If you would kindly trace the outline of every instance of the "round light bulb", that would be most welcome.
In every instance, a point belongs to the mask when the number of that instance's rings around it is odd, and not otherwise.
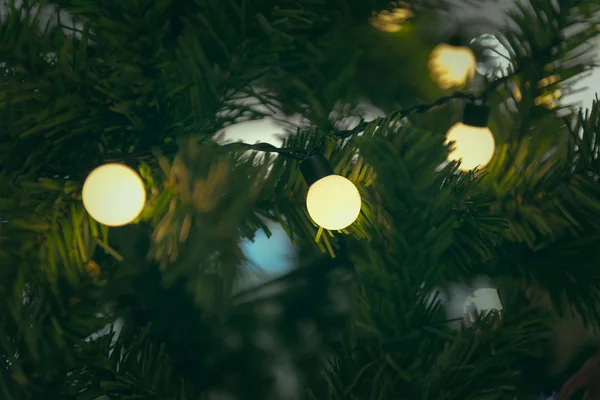
[[[454,149],[448,154],[448,161],[461,161],[459,168],[460,170],[467,171],[487,165],[492,158],[495,150],[495,142],[491,131],[486,127],[476,127],[467,125],[461,122],[458,122],[450,128],[447,134],[447,143],[454,142]]]
[[[476,71],[476,59],[474,54],[469,47],[461,46],[454,46],[443,43],[435,47],[430,55],[428,66],[433,80],[443,89],[447,89],[464,86],[468,80],[474,78]]]
[[[142,179],[134,170],[122,164],[105,164],[93,170],[85,180],[82,191],[82,198],[84,206],[91,217],[99,223],[109,226],[123,226],[135,220],[143,210],[146,199],[146,191]]]
[[[495,288],[482,288],[474,291],[473,294],[472,300],[475,305],[479,311],[487,312],[493,310],[502,311],[503,307],[497,291]]]
[[[352,224],[359,216],[361,208],[361,198],[358,190],[354,184],[345,177],[338,175],[329,175],[313,183],[309,189],[307,196],[307,207],[309,214],[315,223],[324,228],[330,230],[340,230],[345,228]]]

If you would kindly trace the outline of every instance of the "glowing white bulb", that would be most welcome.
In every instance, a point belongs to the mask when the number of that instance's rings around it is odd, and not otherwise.
[[[498,294],[497,290],[493,288],[482,288],[474,291],[472,299],[471,299],[477,308],[478,311],[483,312],[488,312],[493,310],[502,311],[503,309],[501,301]]]
[[[474,78],[476,71],[476,59],[474,54],[469,47],[459,46],[453,46],[443,43],[435,47],[430,56],[428,66],[433,80],[443,89],[464,86],[468,80]]]
[[[319,180],[310,186],[307,196],[307,207],[309,214],[315,223],[324,228],[330,230],[340,230],[345,228],[352,224],[359,216],[361,208],[361,198],[358,190],[354,184],[346,178],[339,175],[329,175]]]
[[[146,191],[142,179],[134,170],[122,164],[105,164],[93,170],[84,182],[82,193],[82,198],[84,206],[91,217],[100,223],[109,226],[123,226],[135,220],[143,210],[146,199]]]
[[[492,158],[495,150],[495,144],[493,136],[488,127],[477,127],[466,125],[462,122],[458,122],[450,128],[447,134],[447,143],[454,142],[454,149],[448,154],[448,161],[461,161],[459,169],[465,171],[469,171],[479,166],[480,167],[487,165]]]

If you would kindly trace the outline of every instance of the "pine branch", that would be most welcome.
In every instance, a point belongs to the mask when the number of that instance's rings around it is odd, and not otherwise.
[[[478,96],[471,93],[463,92],[456,92],[451,95],[442,97],[431,103],[413,105],[407,108],[394,111],[388,119],[392,120],[406,117],[413,113],[426,113],[437,107],[445,105],[453,100],[464,99],[472,102],[479,101],[484,101],[499,87],[515,77],[520,73],[520,69],[495,80]],[[250,144],[239,142],[219,146],[225,148],[231,148],[235,150],[248,150],[281,154],[287,157],[300,160],[306,159],[318,149],[315,148],[308,150],[301,148],[279,148],[267,143],[260,143]],[[145,151],[136,153],[124,155],[112,155],[104,160],[107,162],[112,162],[121,161],[129,159],[134,160],[143,160],[151,157],[156,153],[151,151]],[[363,131],[370,125],[376,125],[380,122],[369,123],[361,120],[355,128],[348,130],[337,131],[333,134],[340,139],[346,139]],[[177,146],[165,147],[160,149],[163,154],[171,154],[177,151]]]

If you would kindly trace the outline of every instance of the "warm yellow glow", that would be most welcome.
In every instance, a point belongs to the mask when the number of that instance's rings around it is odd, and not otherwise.
[[[140,176],[132,169],[122,164],[105,164],[93,170],[87,178],[83,186],[82,197],[84,206],[92,218],[102,224],[109,226],[122,226],[128,224],[138,217],[144,207],[146,199],[146,191]]]
[[[560,79],[559,75],[555,74],[553,75],[552,75],[542,79],[538,82],[538,86],[541,88],[543,88],[555,83],[557,83]]]
[[[474,54],[470,48],[461,46],[453,46],[443,43],[434,48],[430,56],[428,66],[432,78],[441,88],[446,89],[463,86],[476,75],[476,59]]]
[[[549,109],[555,108],[558,104],[557,101],[562,97],[562,93],[560,89],[556,89],[551,92],[547,92],[535,98],[534,103],[536,106],[543,105]]]
[[[562,93],[560,89],[556,88],[553,90],[547,90],[539,96],[534,99],[534,104],[537,106],[542,105],[549,109],[553,109],[558,105],[558,101],[562,97]],[[548,86],[556,84],[560,79],[560,75],[554,74],[542,79],[538,83],[538,87],[543,88],[547,88]]]
[[[354,184],[346,178],[339,175],[329,175],[319,180],[310,186],[307,197],[307,207],[309,214],[315,223],[324,228],[330,230],[340,230],[345,228],[352,224],[359,216],[361,208],[361,199],[358,190]]]
[[[487,165],[492,158],[495,150],[495,144],[493,136],[490,130],[486,127],[473,127],[459,122],[452,126],[447,134],[447,142],[454,142],[454,149],[448,156],[448,161],[462,161],[459,169],[465,171],[469,171],[479,166],[480,167]]]
[[[522,94],[521,90],[517,84],[514,84],[513,83],[511,91],[512,90],[513,97],[516,102],[520,102],[522,99]]]
[[[376,28],[382,31],[392,33],[400,31],[402,28],[402,24],[414,16],[411,10],[404,8],[395,8],[390,11],[385,10],[375,15],[371,19],[371,24]]]

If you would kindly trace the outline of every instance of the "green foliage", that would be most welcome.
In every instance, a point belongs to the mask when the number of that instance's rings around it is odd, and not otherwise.
[[[460,116],[457,102],[406,118],[381,118],[367,124],[361,135],[339,140],[342,118],[354,114],[362,96],[386,111],[444,95],[430,80],[425,67],[430,50],[443,35],[438,29],[449,5],[446,1],[420,0],[406,4],[415,14],[398,33],[379,32],[368,23],[372,13],[392,7],[387,1],[335,0],[268,1],[264,0],[58,0],[53,15],[45,0],[3,5],[0,33],[0,391],[1,399],[95,399],[103,394],[113,399],[206,399],[219,395],[242,399],[310,398],[315,399],[521,399],[540,388],[540,377],[528,371],[531,362],[540,362],[550,316],[532,307],[524,289],[532,285],[547,291],[561,315],[573,309],[595,328],[600,324],[598,256],[600,209],[598,134],[600,103],[581,113],[540,100],[558,89],[564,94],[596,62],[588,56],[589,42],[599,31],[593,20],[600,8],[595,0],[532,0],[509,12],[510,23],[498,34],[509,50],[512,74],[489,93],[497,154],[484,172],[459,173],[456,164],[446,164],[445,132]],[[296,158],[260,156],[238,145],[217,145],[212,140],[219,130],[240,121],[264,117],[268,110],[300,114],[310,123],[285,139],[284,146],[324,152],[336,173],[356,183],[364,204],[357,222],[340,232],[327,232],[315,225],[304,207],[306,186]],[[139,171],[149,192],[147,207],[134,225],[110,229],[95,222],[85,213],[79,192],[88,171],[107,161],[123,161]],[[244,287],[245,261],[240,242],[267,228],[265,220],[278,221],[302,251],[294,271],[254,288]],[[472,327],[457,329],[447,321],[441,295],[454,283],[466,282],[484,273],[500,288],[504,311],[480,316]],[[296,379],[285,386],[277,376],[283,370]],[[491,83],[480,76],[470,89]],[[124,323],[119,333],[111,330],[116,319]],[[96,334],[108,323],[109,335]]]
[[[583,243],[593,246],[598,215],[598,188],[590,174],[574,167],[573,151],[581,155],[578,134],[572,134],[573,130],[582,131],[583,116],[579,116],[579,127],[561,117],[569,109],[538,102],[547,94],[558,90],[567,95],[571,86],[596,62],[590,55],[589,39],[598,33],[597,25],[591,21],[574,28],[581,19],[599,12],[597,4],[583,1],[539,2],[533,1],[534,10],[524,5],[509,14],[515,24],[524,27],[522,32],[507,32],[504,36],[515,68],[521,70],[520,79],[516,80],[495,98],[505,106],[495,116],[496,138],[501,140],[497,155],[487,169],[488,173],[485,184],[498,202],[493,205],[494,212],[505,214],[510,223],[506,236],[510,242],[503,251],[504,255],[496,259],[498,273],[506,273],[538,284],[547,289],[557,310],[564,315],[564,295],[572,307],[588,322],[598,327],[598,277],[594,270],[595,256],[582,250]],[[588,152],[584,158],[589,160],[592,154]],[[549,270],[548,265],[560,266]]]
[[[343,334],[332,355],[325,377],[329,383],[329,392],[319,394],[316,398],[330,399],[395,398],[454,399],[513,398],[520,389],[514,384],[523,367],[516,360],[539,355],[538,345],[547,320],[528,307],[523,307],[527,302],[518,296],[505,299],[507,308],[505,316],[493,315],[480,321],[471,329],[456,333],[445,322],[444,310],[435,290],[450,282],[486,269],[484,265],[492,256],[493,249],[502,241],[503,219],[486,218],[484,199],[477,197],[478,178],[458,175],[451,164],[435,173],[435,167],[444,161],[446,154],[442,139],[417,129],[400,127],[385,138],[381,135],[361,141],[360,148],[366,160],[377,171],[388,171],[377,178],[371,190],[380,194],[380,205],[388,214],[386,230],[356,251],[356,315],[353,328]],[[481,229],[472,230],[474,220]]]

